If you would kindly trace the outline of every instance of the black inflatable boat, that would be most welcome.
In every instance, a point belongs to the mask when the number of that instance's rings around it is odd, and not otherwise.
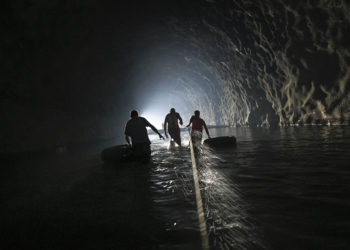
[[[236,145],[236,138],[233,136],[224,136],[220,137],[211,138],[204,140],[204,145],[206,145],[213,148],[220,148],[231,147]]]
[[[126,145],[118,145],[108,148],[104,149],[101,153],[101,158],[103,162],[108,163],[113,163],[129,161],[130,158],[132,154],[132,152],[131,148]]]
[[[145,163],[149,162],[150,158],[150,151],[148,150],[138,150],[136,151],[126,145],[117,145],[112,147],[104,149],[101,153],[101,158],[104,163],[120,163],[131,162],[136,161],[141,163]]]

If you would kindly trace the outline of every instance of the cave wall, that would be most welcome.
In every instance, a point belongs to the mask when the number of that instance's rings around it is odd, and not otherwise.
[[[103,140],[122,136],[124,123],[128,119],[130,107],[123,108],[123,104],[128,100],[128,105],[133,106],[131,93],[127,88],[128,68],[133,56],[125,51],[132,51],[135,32],[129,32],[128,21],[123,22],[124,16],[118,14],[126,10],[122,4],[106,3],[107,6],[94,0],[82,1],[33,1],[15,0],[0,2],[0,25],[2,36],[0,43],[1,58],[0,63],[0,118],[0,153],[55,150],[61,146],[69,146]]]
[[[259,1],[228,0],[194,1],[164,1],[160,3],[144,3],[137,8],[132,4],[115,1],[48,1],[15,0],[1,2],[1,33],[0,47],[2,56],[0,61],[1,151],[5,152],[50,149],[62,144],[75,144],[95,141],[121,134],[130,109],[142,107],[157,95],[169,96],[167,105],[181,103],[181,111],[188,116],[197,108],[209,125],[256,126],[307,124],[348,124],[350,116],[350,93],[349,89],[350,73],[350,6],[348,1],[307,0],[302,2],[277,0]],[[149,88],[154,94],[147,96]]]
[[[1,129],[0,138],[1,142],[0,153],[38,152],[43,151],[50,152],[55,151],[59,152],[67,150],[72,150],[73,147],[94,142],[100,142],[109,139],[113,139],[121,144],[122,138],[122,134],[123,128],[116,116],[98,115],[72,115],[56,109],[41,107],[25,106],[17,104],[13,102],[2,102],[0,113],[5,113],[11,109],[11,114],[2,115],[1,120]]]
[[[300,2],[290,1],[210,1],[205,5],[197,6],[199,14],[194,17],[190,15],[174,18],[168,22],[192,47],[186,57],[195,57],[194,64],[201,63],[204,69],[210,72],[217,84],[216,89],[221,91],[216,95],[221,96],[221,103],[217,109],[221,114],[222,118],[217,120],[218,124],[237,125],[251,125],[288,124],[345,123],[349,122],[349,64],[350,18],[349,14],[350,7],[348,1],[309,1]]]

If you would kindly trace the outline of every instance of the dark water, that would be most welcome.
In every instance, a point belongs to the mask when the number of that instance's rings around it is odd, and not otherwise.
[[[204,148],[199,157],[199,165],[201,192],[204,204],[211,249],[350,249],[350,128],[340,126],[307,126],[305,127],[259,128],[231,128],[211,129],[211,136],[233,135],[237,137],[237,147],[214,151]],[[153,165],[150,178],[153,216],[158,219],[169,233],[160,245],[161,249],[194,249],[199,247],[198,223],[193,185],[192,168],[188,149],[168,150],[165,142],[153,139]],[[188,136],[183,131],[184,145],[188,145]]]
[[[152,134],[152,163],[144,165],[131,163],[108,166],[103,165],[100,159],[100,150],[109,145],[95,145],[91,148],[75,152],[68,148],[67,153],[31,156],[1,162],[0,189],[0,249],[192,249],[200,249],[201,245],[194,190],[192,169],[189,148],[168,150],[168,141],[161,141]],[[350,249],[350,170],[348,166],[350,158],[350,127],[311,126],[307,127],[264,128],[233,128],[211,129],[211,136],[234,135],[238,140],[237,147],[215,151],[205,148],[201,151],[198,165],[200,184],[211,249]],[[182,132],[184,144],[188,146],[188,133]]]

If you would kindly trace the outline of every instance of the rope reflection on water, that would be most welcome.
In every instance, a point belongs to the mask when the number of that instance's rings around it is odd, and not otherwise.
[[[200,179],[202,183],[202,195],[205,206],[207,221],[211,243],[214,249],[251,249],[264,248],[262,241],[258,237],[257,229],[246,212],[249,204],[245,203],[240,194],[239,188],[220,171],[220,167],[226,162],[221,158],[212,150],[208,146],[202,145],[198,159],[200,167],[199,166]]]
[[[349,215],[348,217],[350,190],[349,186],[350,174],[348,166],[350,153],[350,129],[346,127],[304,127],[264,128],[236,128],[212,129],[210,133],[214,136],[236,135],[238,143],[235,148],[212,151],[204,147],[199,155],[198,169],[200,176],[200,186],[209,233],[211,249],[349,249]],[[155,200],[162,200],[162,206],[153,205],[156,214],[170,232],[174,232],[176,236],[161,249],[200,249],[200,243],[197,248],[192,243],[196,241],[200,242],[189,150],[185,148],[181,150],[167,150],[168,143],[152,143],[154,165],[151,184]],[[186,147],[189,142],[183,142]]]
[[[192,173],[189,150],[185,147],[181,148],[168,149],[169,142],[165,141],[154,140],[152,143],[152,155],[153,167],[150,174],[150,184],[153,202],[152,207],[152,217],[156,219],[161,228],[158,237],[160,249],[200,249],[200,245],[195,201],[194,197]]]
[[[173,244],[180,244],[179,248],[187,249],[188,245],[193,240],[194,234],[199,236],[199,232],[193,182],[193,176],[191,164],[190,153],[188,147],[188,136],[184,136],[183,145],[185,145],[182,149],[176,148],[172,150],[168,148],[168,142],[165,141],[153,143],[153,150],[152,157],[154,165],[151,176],[151,185],[153,193],[154,211],[155,217],[162,221],[166,231],[174,233],[174,242],[169,242],[173,248]],[[246,213],[248,205],[243,200],[237,186],[220,171],[220,167],[226,162],[208,147],[202,146],[198,158],[198,168],[201,192],[203,200],[204,209],[209,235],[211,249],[259,249],[264,248],[262,242],[258,239],[256,230],[254,224]],[[165,249],[170,246],[164,246]]]

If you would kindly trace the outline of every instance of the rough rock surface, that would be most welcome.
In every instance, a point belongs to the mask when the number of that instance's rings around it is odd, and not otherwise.
[[[260,1],[233,0],[179,1],[156,3],[148,3],[138,7],[117,1],[29,1],[18,0],[1,2],[1,19],[0,62],[1,152],[50,149],[62,144],[78,143],[106,138],[122,133],[122,128],[131,108],[145,106],[151,97],[159,108],[165,104],[178,107],[187,118],[195,109],[201,109],[203,118],[210,124],[241,126],[304,124],[348,123],[350,116],[350,93],[349,89],[350,73],[350,29],[349,2],[344,0],[330,1],[323,0],[291,1],[274,0]]]

